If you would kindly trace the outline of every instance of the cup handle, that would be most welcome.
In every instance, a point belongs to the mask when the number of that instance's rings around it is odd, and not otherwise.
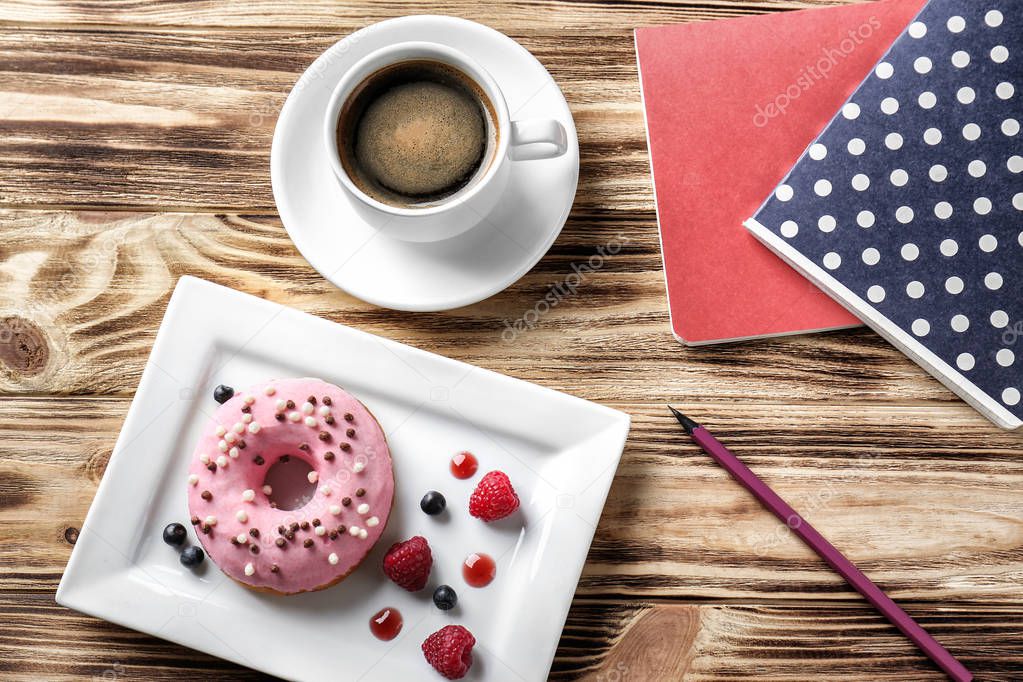
[[[511,122],[510,153],[512,160],[529,160],[553,158],[562,155],[567,151],[568,143],[567,134],[560,122],[552,119],[527,119]]]

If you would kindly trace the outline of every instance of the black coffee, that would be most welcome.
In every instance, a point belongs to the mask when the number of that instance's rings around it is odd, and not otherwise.
[[[415,60],[386,67],[369,76],[357,87],[343,107],[339,118],[337,136],[338,151],[345,171],[360,189],[370,196],[387,204],[406,207],[432,203],[458,192],[479,174],[496,139],[492,105],[472,79],[453,67],[435,61]]]

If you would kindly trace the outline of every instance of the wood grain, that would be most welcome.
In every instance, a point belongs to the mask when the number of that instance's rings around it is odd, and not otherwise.
[[[686,349],[669,332],[656,228],[653,220],[574,216],[546,258],[508,291],[476,305],[442,313],[404,316],[363,303],[338,291],[311,269],[296,251],[276,217],[253,215],[0,210],[5,265],[0,270],[0,314],[22,317],[44,336],[50,359],[44,368],[25,373],[0,358],[0,387],[8,392],[122,394],[134,391],[175,281],[183,274],[195,275],[384,336],[593,400],[614,401],[722,399],[801,402],[841,396],[844,402],[905,401],[945,401],[960,405],[956,397],[868,330]],[[621,240],[626,246],[585,279],[576,291],[511,342],[503,334],[507,326],[536,308],[547,292],[610,240]]]
[[[274,208],[268,173],[270,144],[277,115],[295,81],[314,58],[348,32],[216,31],[159,31],[0,29],[0,159],[0,204],[218,208],[251,210]],[[636,211],[652,216],[651,192],[632,33],[622,29],[613,35],[531,35],[521,41],[547,66],[566,94],[582,140],[580,182],[575,208],[582,213]],[[600,59],[593,58],[593,41],[601,43]]]
[[[943,677],[892,627],[867,607],[816,603],[782,606],[770,603],[744,605],[606,601],[579,599],[572,606],[552,671],[551,680],[588,680],[592,682],[641,682],[684,679],[691,680],[757,679],[776,680],[836,679],[845,680],[879,679],[908,681],[939,680]],[[46,595],[0,593],[0,672],[4,680],[24,682],[88,679],[174,681],[184,677],[218,682],[271,679],[193,650],[89,618],[56,606]],[[932,632],[984,680],[1017,680],[1023,669],[1018,642],[1023,633],[1023,611],[1013,607],[906,604],[908,612]]]
[[[280,4],[271,0],[237,3],[226,0],[195,0],[185,3],[170,0],[105,2],[93,0],[7,0],[0,9],[0,22],[11,23],[88,24],[159,26],[202,28],[243,28],[264,27],[320,30],[327,27],[344,30],[382,19],[405,15],[445,13],[478,21],[508,32],[558,32],[608,30],[622,31],[637,26],[732,17],[768,11],[847,3],[856,0],[776,0],[737,2],[725,0],[664,0],[657,2],[612,2],[568,0],[519,0],[511,3],[494,0],[446,0],[442,5],[414,0],[380,2],[369,5],[323,0],[306,0],[290,3],[283,13]]]
[[[664,0],[659,2],[550,0],[342,3],[331,0],[190,0],[11,0],[0,4],[0,424],[0,680],[262,680],[264,675],[58,607],[52,597],[137,385],[174,283],[184,273],[198,276],[370,332],[623,409],[634,424],[558,649],[551,679],[629,682],[676,679],[863,680],[941,679],[935,669],[713,463],[684,440],[662,405],[670,399],[704,421],[748,463],[984,680],[1023,679],[1023,435],[998,431],[871,332],[860,330],[705,348],[683,348],[669,333],[631,28],[808,7],[854,0]],[[476,305],[442,313],[412,315],[377,309],[332,288],[299,256],[276,216],[269,184],[269,146],[277,114],[296,78],[320,52],[355,29],[385,18],[429,11],[465,16],[506,32],[538,56],[564,90],[579,130],[582,164],[577,203],[562,235],[538,266],[505,292]],[[626,246],[513,342],[502,336],[507,324],[530,312],[555,284],[612,239]]]

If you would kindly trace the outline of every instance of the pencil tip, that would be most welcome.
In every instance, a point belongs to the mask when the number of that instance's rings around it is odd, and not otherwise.
[[[687,434],[692,434],[693,430],[699,427],[699,424],[694,421],[683,414],[670,405],[667,405],[669,409],[683,428]]]

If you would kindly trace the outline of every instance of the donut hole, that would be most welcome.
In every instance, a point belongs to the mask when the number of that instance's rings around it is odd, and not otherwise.
[[[308,476],[313,469],[309,463],[300,457],[286,455],[279,459],[267,469],[264,484],[271,486],[272,491],[268,499],[274,503],[278,509],[286,511],[298,509],[306,505],[314,497],[317,487],[316,483],[310,482]]]

